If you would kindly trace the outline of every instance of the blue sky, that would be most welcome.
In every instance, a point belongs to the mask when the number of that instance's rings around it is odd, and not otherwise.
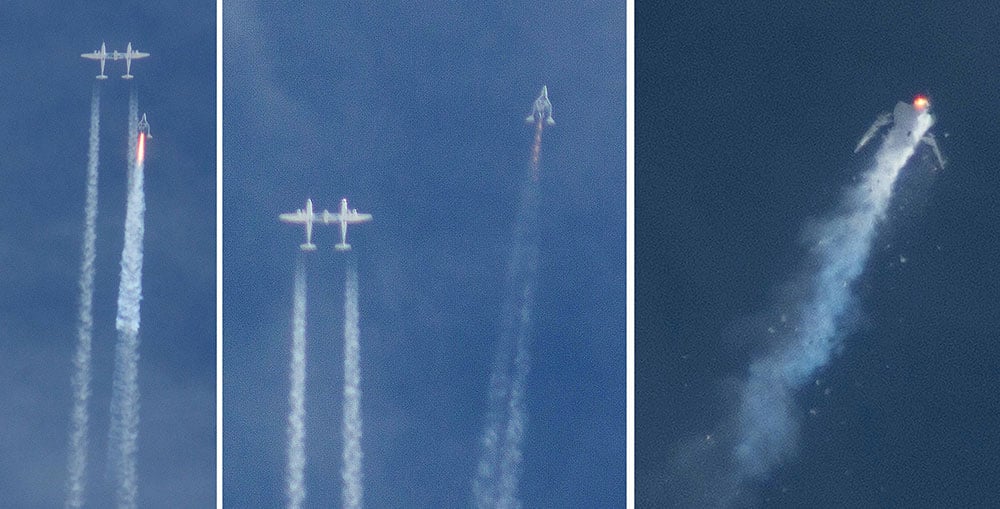
[[[542,153],[540,254],[521,497],[527,506],[620,507],[625,485],[625,5],[588,3],[463,5],[435,2],[420,4],[286,6],[275,16],[256,3],[226,5],[224,204],[227,506],[283,503],[291,277],[301,232],[274,220],[311,196],[319,208],[334,208],[343,195],[377,221],[351,230],[361,276],[362,386],[366,503],[393,507],[466,506],[485,416],[486,386],[498,337],[505,266],[520,186],[526,176],[532,130],[520,122],[542,84],[548,85],[558,125],[545,131]],[[967,504],[991,501],[997,424],[996,383],[996,156],[997,8],[986,1],[934,6],[901,2],[851,9],[829,3],[724,8],[672,5],[668,14],[640,4],[637,58],[637,482],[640,506],[671,500],[662,480],[676,444],[715,425],[755,347],[753,332],[802,263],[801,231],[810,218],[823,217],[866,163],[850,149],[876,114],[917,93],[930,94],[948,169],[907,173],[861,283],[859,320],[840,355],[800,397],[805,418],[798,454],[759,487],[761,505]],[[110,1],[82,8],[14,2],[0,16],[0,42],[13,50],[0,91],[4,145],[0,258],[7,268],[0,282],[0,376],[3,382],[0,478],[8,504],[51,507],[63,501],[83,205],[89,95],[97,65],[77,57],[106,41],[113,50],[130,41],[154,57],[134,65],[141,110],[148,113],[156,137],[149,146],[141,361],[140,504],[145,507],[210,506],[215,494],[215,5],[189,1],[167,6]],[[125,83],[114,77],[102,85],[102,136],[89,499],[97,506],[110,500],[105,458],[119,256],[124,215]],[[309,259],[308,506],[329,506],[339,500],[342,259],[330,250],[335,232],[320,227]]]
[[[224,359],[224,495],[227,506],[240,507],[252,501],[271,506],[283,504],[292,274],[302,230],[277,223],[277,213],[299,209],[310,196],[318,208],[335,208],[342,196],[376,220],[349,231],[360,274],[362,403],[365,503],[385,507],[467,507],[487,402],[487,386],[500,329],[500,301],[513,218],[529,159],[533,130],[522,123],[542,85],[547,84],[558,125],[544,132],[541,157],[540,254],[521,496],[527,506],[609,507],[625,504],[625,4],[491,4],[480,6],[435,2],[418,6],[400,3],[364,7],[341,5],[293,6],[272,17],[258,3],[224,4]],[[343,259],[331,251],[336,232],[318,227],[313,237],[320,250],[309,257],[306,506],[323,507],[339,503]]]
[[[51,507],[63,504],[69,424],[71,359],[76,345],[76,325],[91,88],[99,65],[79,58],[106,41],[109,49],[123,50],[127,41],[154,56],[132,64],[141,110],[148,113],[155,139],[147,148],[145,236],[140,366],[139,504],[144,507],[211,506],[215,496],[215,8],[202,2],[183,2],[165,6],[127,2],[101,2],[81,7],[9,1],[0,16],[0,40],[13,58],[6,59],[0,94],[0,135],[4,148],[0,202],[6,220],[0,230],[0,260],[6,268],[0,279],[0,381],[6,389],[0,395],[0,408],[5,416],[0,437],[0,485],[4,486],[4,504],[20,507]],[[106,464],[108,415],[115,334],[114,325],[125,208],[125,165],[128,86],[119,77],[125,65],[108,62],[109,78],[102,86],[101,139],[97,253],[88,501],[97,507],[111,503]]]
[[[691,4],[665,10],[653,2],[637,5],[636,96],[636,507],[660,507],[680,500],[671,467],[681,444],[707,436],[730,410],[749,361],[759,355],[769,318],[806,262],[802,233],[810,220],[824,217],[867,165],[872,152],[853,155],[854,144],[879,113],[920,93],[929,95],[937,122],[933,129],[950,164],[941,172],[931,171],[931,152],[922,150],[903,175],[869,263],[855,290],[859,297],[854,326],[838,356],[796,400],[803,425],[795,456],[750,492],[750,504],[763,507],[962,506],[996,503],[997,375],[998,290],[995,264],[997,211],[996,62],[1000,54],[994,31],[1000,12],[991,2],[929,3],[891,2],[852,8],[836,3],[785,2],[756,6],[712,8]]]

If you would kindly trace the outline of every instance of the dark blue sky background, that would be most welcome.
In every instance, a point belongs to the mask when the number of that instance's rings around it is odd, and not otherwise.
[[[625,500],[625,12],[624,3],[408,3],[291,5],[274,12],[257,3],[224,4],[224,485],[226,507],[279,506],[285,503],[284,487],[292,274],[302,230],[278,223],[277,214],[302,207],[307,196],[320,208],[334,209],[342,196],[376,221],[349,230],[360,273],[362,407],[365,503],[374,507],[467,507],[485,418],[488,382],[500,328],[500,302],[515,212],[530,153],[533,129],[522,122],[543,83],[548,85],[557,124],[542,135],[540,259],[521,495],[527,507],[621,507]],[[318,226],[313,237],[320,250],[309,257],[306,506],[325,507],[340,504],[343,257],[332,252],[336,230]]]
[[[672,501],[667,468],[680,443],[709,433],[734,404],[734,380],[741,378],[785,284],[801,271],[805,248],[799,241],[806,219],[823,217],[867,163],[867,156],[851,154],[855,143],[877,114],[918,93],[929,94],[937,121],[934,130],[950,165],[933,174],[927,150],[920,151],[901,179],[890,213],[859,285],[860,319],[842,354],[800,396],[802,434],[796,458],[778,469],[762,487],[757,502],[764,507],[960,507],[997,505],[999,407],[997,375],[1000,285],[995,261],[998,250],[998,80],[1000,10],[993,2],[884,2],[856,8],[837,2],[774,2],[734,7],[639,2],[636,18],[636,463],[637,507],[662,507]]]
[[[215,5],[203,2],[143,3],[111,1],[77,5],[33,2],[5,2],[0,14],[0,43],[7,49],[0,86],[0,139],[2,143],[0,206],[4,220],[0,230],[0,374],[0,482],[5,507],[55,507],[63,505],[71,396],[71,359],[77,344],[76,328],[91,90],[99,64],[79,58],[105,41],[109,50],[123,50],[127,42],[154,56],[132,64],[141,110],[147,112],[155,139],[146,147],[146,202],[140,366],[139,504],[144,507],[210,507],[215,498]],[[100,176],[90,437],[88,502],[93,506],[111,506],[106,472],[107,436],[115,334],[114,325],[124,222],[128,84],[122,80],[124,62],[108,63],[108,80],[102,84]]]

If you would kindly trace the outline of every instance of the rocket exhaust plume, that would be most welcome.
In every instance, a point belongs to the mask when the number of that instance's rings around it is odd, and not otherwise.
[[[352,256],[348,262],[345,286],[344,358],[343,420],[342,427],[343,445],[342,486],[342,500],[344,509],[361,509],[363,491],[362,484],[362,451],[361,447],[362,425],[360,409],[360,361],[358,287],[358,278],[356,261]]]
[[[756,484],[765,480],[776,466],[794,454],[799,427],[795,399],[798,393],[831,359],[840,346],[850,324],[847,316],[855,302],[851,287],[866,265],[879,223],[884,220],[896,179],[933,122],[926,105],[898,103],[893,116],[893,126],[877,153],[873,166],[856,186],[847,190],[837,211],[809,232],[814,262],[810,264],[800,288],[804,296],[792,303],[782,337],[764,355],[753,362],[737,390],[739,401],[714,435],[718,440],[708,448],[704,440],[682,445],[668,476],[668,490],[677,498],[673,505],[699,507],[719,507],[756,505],[743,498],[752,496]]]
[[[137,146],[137,164],[141,165],[144,161],[144,150],[145,134],[140,132],[138,135]]]
[[[88,443],[89,402],[91,373],[91,349],[93,325],[93,314],[92,307],[94,286],[96,250],[96,224],[98,208],[98,183],[100,96],[100,87],[95,83],[93,87],[91,104],[86,196],[84,212],[84,229],[80,278],[79,283],[80,295],[77,332],[78,340],[74,361],[74,372],[72,376],[73,402],[68,460],[68,490],[66,502],[66,508],[82,508],[85,498]]]
[[[305,448],[305,386],[306,364],[306,284],[305,262],[301,254],[297,260],[294,282],[293,311],[292,324],[293,324],[290,369],[289,412],[286,431],[288,440],[286,480],[286,491],[289,509],[300,509],[305,498],[304,471],[306,461]]]
[[[480,508],[520,508],[522,503],[517,499],[522,457],[521,447],[526,421],[524,390],[530,368],[529,352],[535,278],[537,263],[537,226],[538,184],[531,181],[524,184],[516,220],[508,267],[508,273],[503,300],[501,334],[490,382],[487,422],[480,440],[481,454],[472,488],[476,506]]]
[[[533,146],[532,149],[531,162],[532,176],[533,180],[537,182],[539,178],[539,173],[540,153],[542,136],[543,122],[541,117],[539,117],[536,126]]]
[[[111,421],[109,434],[110,462],[117,485],[116,490],[117,505],[121,508],[135,508],[137,504],[137,477],[136,460],[139,419],[138,359],[142,264],[143,256],[144,216],[143,165],[136,160],[135,144],[131,143],[137,136],[137,92],[132,86],[129,99],[128,144],[128,187],[124,242],[121,263],[121,271],[116,324],[118,339],[116,346],[111,408]]]

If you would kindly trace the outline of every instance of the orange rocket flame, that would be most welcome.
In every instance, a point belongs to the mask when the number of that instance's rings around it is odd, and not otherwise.
[[[137,147],[137,163],[142,164],[144,160],[144,146],[145,134],[140,132],[138,136]]]
[[[929,106],[929,99],[925,96],[919,95],[914,98],[913,104],[914,108],[920,111],[926,110]]]
[[[539,179],[539,165],[541,142],[542,128],[543,120],[540,114],[536,126],[534,144],[533,144],[531,161],[532,177],[536,183]]]

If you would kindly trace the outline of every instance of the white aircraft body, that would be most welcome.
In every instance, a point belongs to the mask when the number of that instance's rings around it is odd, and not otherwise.
[[[312,228],[316,217],[313,212],[313,205],[311,199],[307,199],[305,210],[299,209],[294,213],[284,213],[279,215],[279,220],[287,223],[296,224],[305,224],[306,242],[300,245],[301,251],[316,251],[316,246],[311,242]]]
[[[136,51],[132,49],[131,42],[128,42],[126,51],[123,53],[119,53],[118,51],[114,51],[111,56],[112,60],[118,61],[117,60],[126,59],[126,73],[121,77],[124,79],[132,79],[134,76],[130,74],[130,68],[132,60],[145,58],[150,56],[150,53]]]
[[[889,138],[895,133],[901,134],[905,131],[905,138],[913,136],[913,126],[920,115],[927,114],[930,105],[926,97],[918,96],[911,105],[901,101],[895,106],[893,113],[882,113],[860,140],[855,150],[856,154],[883,126],[893,123]],[[925,133],[919,141],[928,145],[933,151],[938,162],[939,168],[944,169],[945,162],[934,137],[931,133]],[[887,142],[896,140],[887,139]],[[904,142],[906,140],[898,140]]]
[[[544,120],[547,125],[551,126],[556,123],[552,117],[552,106],[547,95],[547,86],[543,85],[540,95],[534,102],[533,104],[531,113],[525,118],[525,122],[530,124]]]
[[[151,139],[152,137],[150,133],[150,127],[148,122],[146,118],[146,114],[144,113],[141,119],[137,125],[139,132],[145,134],[146,138]]]
[[[351,249],[350,245],[346,243],[347,225],[351,224],[367,222],[372,220],[372,215],[365,213],[358,213],[356,209],[348,209],[347,198],[342,198],[339,213],[333,214],[325,209],[322,214],[322,224],[340,223],[341,242],[335,245],[335,249],[339,251],[346,251]]]
[[[892,122],[892,114],[886,112],[879,115],[873,124],[869,128],[862,137],[855,148],[854,153],[859,152],[877,132],[878,130]]]
[[[922,141],[929,146],[932,150],[939,164],[939,169],[943,170],[946,162],[942,154],[936,141],[936,139],[932,133],[926,133]]]
[[[90,53],[84,53],[80,55],[83,58],[100,61],[100,74],[95,77],[98,79],[107,79],[107,75],[105,75],[105,63],[108,58],[112,58],[114,61],[113,55],[109,55],[106,50],[105,42],[102,42],[101,48]]]

